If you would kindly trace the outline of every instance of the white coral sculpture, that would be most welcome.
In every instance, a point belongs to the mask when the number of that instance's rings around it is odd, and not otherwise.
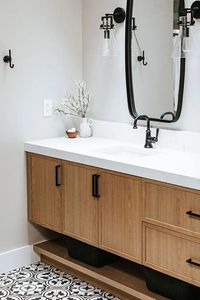
[[[86,116],[91,98],[90,94],[86,89],[86,84],[80,81],[75,83],[77,92],[77,95],[75,95],[67,93],[66,94],[62,103],[54,110],[57,112],[61,114],[68,115],[76,116],[80,117],[85,118]]]

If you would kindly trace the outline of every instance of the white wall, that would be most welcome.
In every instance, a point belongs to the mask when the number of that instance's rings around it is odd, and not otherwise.
[[[42,234],[27,222],[26,207],[26,181],[24,177],[25,171],[25,160],[23,148],[23,141],[62,135],[64,128],[58,118],[43,118],[43,98],[57,99],[63,96],[66,90],[72,87],[74,81],[82,77],[82,45],[81,22],[81,0],[0,0],[0,253],[12,249],[24,246],[44,238]],[[16,67],[12,70],[2,60],[10,47],[13,51],[13,61]]]
[[[101,16],[108,12],[112,12],[118,6],[126,7],[126,0],[83,0],[83,76],[93,94],[93,104],[90,113],[90,117],[102,120],[115,121],[127,123],[132,121],[129,115],[127,107],[126,87],[125,82],[124,49],[124,32],[125,24],[117,26],[117,38],[119,50],[119,57],[107,58],[101,56],[101,45],[103,41],[103,32],[99,28],[101,21]],[[180,119],[177,123],[170,125],[162,126],[181,130],[200,131],[199,113],[200,109],[200,100],[199,102],[200,88],[199,80],[200,76],[200,59],[189,59],[186,68],[186,78],[184,102],[182,114]],[[195,36],[197,46],[200,44],[200,22],[198,19],[195,26],[191,30],[191,35]],[[149,17],[149,11],[144,9],[143,12],[143,17]],[[185,2],[189,8],[194,1],[189,0]],[[136,88],[144,89],[142,83]],[[141,0],[135,0],[140,4]],[[145,97],[148,99],[148,92]],[[157,126],[161,124],[156,123]],[[141,99],[136,100],[141,101]],[[161,78],[162,81],[162,73]]]

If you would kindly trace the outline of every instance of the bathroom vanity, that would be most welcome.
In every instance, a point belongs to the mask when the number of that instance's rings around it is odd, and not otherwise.
[[[28,179],[28,217],[31,222],[117,255],[125,259],[125,263],[136,263],[200,287],[200,193],[198,189],[200,182],[200,173],[197,169],[199,154],[165,149],[144,149],[138,146],[133,146],[129,143],[95,137],[87,140],[81,139],[72,140],[64,138],[60,138],[28,143],[24,144],[27,155]],[[164,299],[147,291],[141,283],[141,277],[131,273],[129,268],[128,272],[117,267],[102,274],[100,270],[88,267],[81,263],[75,262],[70,258],[66,257],[65,248],[55,242],[49,242],[38,245],[34,248],[41,256],[43,260],[52,263],[56,262],[71,269],[75,269],[82,273],[111,287],[127,293],[123,299],[129,299],[133,296],[140,299]],[[139,288],[133,285],[139,281]]]

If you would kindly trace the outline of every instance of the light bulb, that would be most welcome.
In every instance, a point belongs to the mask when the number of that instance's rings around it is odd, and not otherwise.
[[[188,58],[190,54],[190,38],[189,34],[186,34],[185,30],[182,29],[184,28],[180,28],[180,29],[177,33],[177,30],[173,38],[173,42],[174,46],[173,47],[172,58],[174,59],[179,58],[177,59],[184,58]]]
[[[183,37],[182,42],[182,50],[185,55],[186,55],[190,52],[189,41],[189,37]]]
[[[117,56],[117,50],[115,38],[114,34],[111,31],[110,36],[110,38],[104,38],[103,43],[102,56],[107,57],[112,57]]]

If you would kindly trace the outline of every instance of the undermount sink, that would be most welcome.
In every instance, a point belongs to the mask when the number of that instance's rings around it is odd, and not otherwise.
[[[154,156],[159,154],[161,153],[156,150],[158,149],[146,149],[138,147],[126,146],[118,145],[120,146],[115,146],[107,147],[99,149],[94,150],[94,152],[99,154],[102,155],[106,155],[115,157],[119,157],[125,159],[139,159],[147,157]]]

